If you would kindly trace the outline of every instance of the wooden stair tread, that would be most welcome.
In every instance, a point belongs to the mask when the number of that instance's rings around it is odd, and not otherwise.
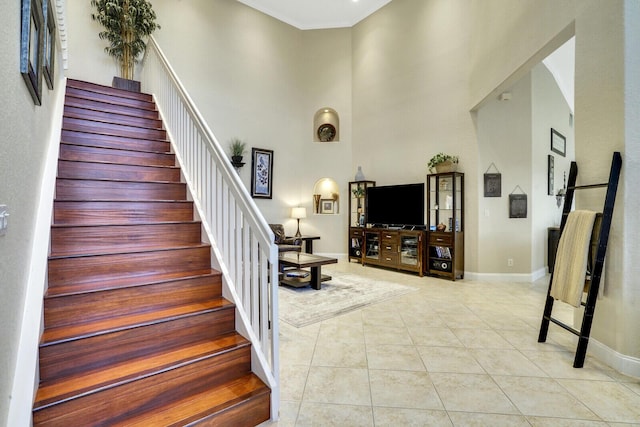
[[[55,288],[51,287],[47,290],[46,296],[47,298],[59,296],[72,295],[80,293],[101,291],[154,283],[172,280],[176,280],[204,275],[216,274],[216,270],[210,269],[206,270],[193,270],[168,273],[151,274],[144,276],[137,276],[126,278],[118,278],[111,280],[93,281],[89,281],[78,284],[66,285],[57,285]]]
[[[193,202],[187,201],[172,202],[162,201],[148,201],[141,203],[130,201],[56,201],[54,203],[54,224],[92,224],[96,225],[111,224],[120,224],[127,223],[134,224],[169,221],[193,220],[194,211]]]
[[[120,425],[145,427],[151,425],[183,425],[187,423],[196,421],[224,410],[237,403],[255,396],[270,394],[268,387],[254,374],[250,373],[219,386],[185,398],[166,406],[160,410],[155,410],[151,412],[142,414],[133,419],[129,419]]]
[[[132,360],[115,364],[106,369],[97,369],[93,371],[80,373],[72,377],[59,379],[54,381],[41,383],[36,396],[34,408],[39,409],[53,403],[87,393],[92,390],[101,389],[110,386],[117,385],[153,374],[178,367],[192,361],[214,356],[238,348],[245,347],[250,344],[245,338],[235,332],[218,337],[214,340],[193,343],[152,355],[148,355]]]
[[[102,256],[121,255],[128,255],[139,254],[149,252],[158,252],[192,248],[197,248],[210,247],[210,245],[201,241],[188,244],[184,244],[172,246],[167,245],[158,247],[143,247],[135,248],[117,247],[112,250],[106,250],[101,252],[93,253],[56,254],[49,255],[48,259],[53,260],[94,257]]]
[[[124,148],[116,147],[106,147],[98,145],[82,144],[78,144],[74,142],[67,142],[63,140],[60,145],[65,145],[71,147],[81,147],[85,149],[94,149],[105,152],[114,152],[124,154],[132,153],[153,154],[158,154],[173,155],[173,153],[166,151],[156,151],[144,149],[143,147],[138,148],[128,147]],[[96,160],[88,160],[68,159],[70,160],[100,163],[118,163],[116,162],[112,162]],[[136,140],[141,141],[164,142],[168,141],[156,140],[145,140],[138,138]],[[156,165],[161,166],[177,167],[173,164],[171,165]],[[148,165],[139,165],[142,166],[150,166]]]
[[[180,182],[180,168],[173,166],[133,165],[102,161],[66,160],[58,160],[58,178],[71,179],[84,179],[126,181],[161,182]]]
[[[111,148],[144,151],[164,153],[170,153],[170,143],[168,140],[159,141],[128,137],[103,135],[86,132],[62,129],[61,134],[61,144],[102,148]]]
[[[152,95],[144,92],[134,92],[123,89],[113,87],[90,82],[83,81],[75,79],[67,79],[67,87],[71,87],[90,91],[100,93],[117,95],[126,98],[145,100],[151,102],[153,99]]]
[[[174,247],[186,242],[201,243],[201,222],[197,221],[163,222],[140,224],[119,224],[87,225],[53,224],[51,228],[51,257],[58,257],[78,255],[95,255],[108,253],[127,252],[135,249],[152,250],[168,246]]]
[[[152,101],[119,96],[119,94],[103,93],[81,88],[67,87],[66,95],[72,95],[78,98],[85,98],[93,101],[97,101],[114,106],[132,107],[141,110],[154,111],[156,110],[155,103]]]
[[[63,124],[65,119],[69,119],[73,123],[82,121],[87,122],[93,122],[98,125],[99,124],[113,125],[144,130],[152,130],[156,131],[165,130],[159,125],[146,124],[143,120],[137,121],[133,120],[136,116],[119,115],[124,117],[117,117],[119,113],[110,113],[98,114],[98,111],[94,111],[93,116],[88,113],[94,110],[87,109],[87,112],[83,113],[73,110],[65,110],[63,113]],[[80,109],[80,107],[74,107],[72,108]]]
[[[112,111],[105,111],[92,105],[65,105],[63,112],[64,117],[82,118],[96,120],[102,120],[124,124],[129,124],[156,129],[163,129],[162,119],[157,118],[141,117],[128,111],[122,111],[118,110]]]
[[[121,162],[121,159],[131,157],[138,159],[142,159],[157,156],[155,157],[171,159],[170,163],[143,163],[148,166],[175,166],[175,154],[164,151],[156,151],[146,150],[142,147],[138,148],[122,148],[95,146],[84,144],[67,143],[63,141],[61,144],[61,159],[66,160],[86,161],[97,162],[107,162],[134,165],[138,165],[141,163],[131,163]],[[107,157],[102,159],[94,159],[95,155],[102,155]],[[163,142],[159,140],[148,140],[146,141]],[[69,157],[68,154],[73,154],[77,157]],[[109,156],[116,156],[113,161]]]
[[[209,302],[195,303],[167,308],[147,313],[138,313],[128,316],[123,316],[116,318],[101,320],[84,324],[69,325],[57,328],[45,329],[41,339],[41,345],[50,345],[66,341],[108,333],[130,328],[138,327],[153,323],[164,322],[178,318],[216,310],[234,307],[234,304],[223,298],[212,298]]]

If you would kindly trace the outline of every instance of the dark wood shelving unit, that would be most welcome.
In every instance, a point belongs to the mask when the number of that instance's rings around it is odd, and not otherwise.
[[[427,175],[427,215],[429,228],[427,242],[427,247],[424,252],[425,258],[424,266],[426,274],[438,276],[455,280],[464,278],[464,174],[455,172],[431,174]]]

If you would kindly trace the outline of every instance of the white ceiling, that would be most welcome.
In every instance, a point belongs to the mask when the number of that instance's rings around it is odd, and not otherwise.
[[[309,30],[316,29],[350,27],[356,24],[391,1],[392,0],[238,0],[238,1],[286,23],[302,30]]]

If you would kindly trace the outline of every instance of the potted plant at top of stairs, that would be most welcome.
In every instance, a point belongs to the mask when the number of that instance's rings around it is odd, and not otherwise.
[[[162,28],[155,22],[156,15],[152,8],[151,3],[146,0],[92,0],[91,4],[98,11],[91,15],[92,19],[100,23],[105,29],[99,33],[100,39],[106,40],[111,44],[104,49],[108,54],[116,59],[120,66],[120,77],[114,77],[112,86],[117,88],[140,92],[140,82],[133,80],[134,66],[138,61],[138,57],[146,50],[146,44],[144,38],[149,36],[157,29]]]

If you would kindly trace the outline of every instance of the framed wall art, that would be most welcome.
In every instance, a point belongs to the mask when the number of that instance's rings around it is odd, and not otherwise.
[[[251,187],[251,195],[255,198],[272,198],[273,170],[273,151],[264,149],[252,148],[252,164]]]
[[[509,218],[527,218],[527,194],[517,185],[513,192],[509,196]],[[514,193],[519,189],[522,193]]]
[[[321,199],[320,204],[321,202],[321,206],[320,206],[322,215],[323,214],[334,214],[335,212],[335,201],[332,199]]]
[[[53,89],[54,85],[54,71],[55,49],[55,20],[53,12],[53,0],[44,0],[43,5],[43,14],[45,22],[44,28],[43,61],[43,70],[44,78],[49,89]]]
[[[21,9],[21,28],[20,51],[20,71],[33,100],[34,104],[41,105],[42,75],[43,39],[44,41],[44,21],[41,0],[22,0]]]
[[[501,174],[493,162],[484,174],[484,197],[501,197]],[[492,167],[497,171],[494,173],[489,172]]]
[[[566,138],[561,134],[557,131],[551,127],[551,150],[559,155],[566,156]]]

